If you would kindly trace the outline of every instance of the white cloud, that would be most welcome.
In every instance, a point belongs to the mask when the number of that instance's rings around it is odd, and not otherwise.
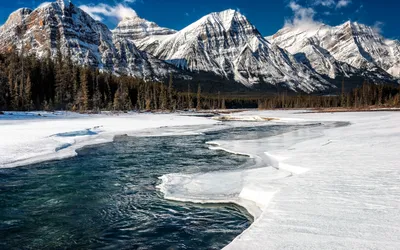
[[[385,25],[384,23],[380,21],[376,21],[372,28],[377,32],[380,33],[382,33],[384,25]]]
[[[106,4],[100,3],[101,4],[93,5],[82,5],[78,7],[90,15],[96,20],[100,21],[104,19],[104,17],[114,17],[120,20],[121,20],[128,17],[133,17],[137,16],[136,12],[133,9],[122,4],[119,4],[115,6],[111,6]],[[130,1],[134,1],[132,0],[127,0]]]
[[[312,25],[317,23],[314,21],[314,17],[316,13],[314,9],[310,7],[304,7],[300,5],[296,2],[292,0],[289,4],[289,8],[293,11],[294,15],[293,19],[289,21],[287,21],[285,25],[292,25],[296,26],[305,25]]]
[[[364,6],[365,5],[360,5],[360,6],[356,11],[356,13],[359,13],[363,10]]]
[[[315,0],[313,4],[314,5],[316,6],[319,5],[326,7],[331,7],[336,5],[336,4],[335,0]]]
[[[339,0],[336,5],[336,8],[341,8],[346,7],[352,3],[352,1],[350,0]]]
[[[352,3],[352,0],[314,0],[312,3],[313,6],[321,6],[330,8],[334,8],[338,9],[341,8],[346,7]]]
[[[315,17],[317,14],[317,10],[321,11],[319,16],[323,15],[324,16],[329,16],[333,14],[332,9],[336,9],[336,11],[341,8],[346,7],[352,3],[352,0],[311,0],[307,1],[303,0],[291,0],[288,6],[293,12],[293,16],[291,20],[286,20],[285,25],[292,25],[297,26],[306,25],[310,26],[311,25],[320,25],[320,21],[315,21]]]

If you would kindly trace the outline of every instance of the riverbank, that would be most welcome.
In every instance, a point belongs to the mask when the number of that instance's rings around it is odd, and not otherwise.
[[[165,193],[165,198],[202,203],[234,202],[244,207],[256,218],[253,224],[225,248],[228,249],[398,249],[400,245],[400,190],[398,186],[400,173],[398,151],[400,147],[400,112],[376,112],[314,113],[300,110],[282,111],[252,111],[224,115],[223,121],[264,121],[272,125],[287,124],[305,126],[295,131],[258,140],[254,139],[233,141],[225,140],[209,142],[210,149],[227,151],[252,156],[258,165],[252,169],[201,173],[196,175],[169,174],[162,178],[161,190]],[[171,114],[141,114],[135,113],[115,115],[85,115],[41,112],[30,117],[25,114],[15,114],[10,118],[7,114],[0,117],[0,167],[14,167],[37,162],[76,156],[76,149],[89,145],[110,142],[117,135],[136,135],[143,130],[172,126],[212,125],[220,122],[209,118]],[[348,125],[329,126],[336,123]]]
[[[182,116],[178,114],[165,114],[131,113],[113,114],[109,113],[94,115],[82,114],[67,112],[8,112],[4,115],[0,116],[0,168],[5,168],[21,166],[51,160],[58,160],[76,156],[76,150],[85,146],[105,143],[113,141],[114,137],[120,135],[134,135],[141,131],[166,127],[183,126],[206,125],[211,125],[218,122],[206,118]]]
[[[274,168],[268,167],[241,171],[209,173],[195,176],[170,175],[164,176],[161,187],[167,198],[172,199],[204,203],[211,202],[233,202],[245,207],[256,219],[249,229],[235,239],[226,249],[397,249],[400,245],[400,217],[398,213],[400,206],[400,191],[398,187],[400,172],[398,165],[398,150],[400,146],[400,133],[398,127],[400,120],[400,112],[325,113],[321,114],[297,111],[249,111],[238,114],[228,115],[227,120],[240,120],[244,117],[269,117],[282,122],[334,122],[351,123],[347,126],[339,126],[321,130],[280,135],[270,139],[268,148],[257,148],[257,143],[239,143],[225,142],[224,148],[233,152],[247,153],[252,150],[257,149],[256,155],[262,151],[267,159],[272,160]]]

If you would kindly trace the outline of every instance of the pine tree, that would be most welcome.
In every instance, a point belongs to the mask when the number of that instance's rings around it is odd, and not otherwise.
[[[222,98],[221,108],[222,110],[226,109],[226,107],[225,98]]]
[[[119,86],[114,96],[114,110],[131,110],[132,108],[131,99],[130,101],[129,93],[129,89],[127,85],[121,82],[120,82]]]
[[[137,94],[137,102],[136,107],[139,111],[143,109],[142,102],[142,98],[141,87],[139,84]]]
[[[345,83],[344,78],[343,76],[342,83],[341,98],[341,105],[342,107],[346,107],[347,106],[346,102],[345,91]]]
[[[173,93],[174,95],[173,90],[173,77],[171,73],[170,75],[168,89],[169,108],[171,111],[175,111],[176,109],[176,100],[174,98]]]
[[[63,73],[62,71],[64,90],[64,100],[67,104],[72,102],[74,98],[75,92],[74,94],[74,90],[76,82],[75,77],[76,79],[76,74],[72,60],[72,56],[69,47],[67,51],[67,56],[64,64],[63,65]]]
[[[188,86],[187,102],[188,102],[187,108],[190,110],[192,109],[192,102],[193,102],[191,93],[190,82],[188,85]]]
[[[24,100],[23,96],[24,98],[25,92],[24,94],[25,76],[25,48],[26,47],[22,46],[20,57],[21,67],[21,74],[19,78],[20,78],[20,90],[19,94],[20,100],[20,108],[23,108],[25,105]]]
[[[29,74],[26,81],[26,84],[24,92],[24,101],[25,107],[23,107],[27,110],[29,110],[33,108],[32,96],[32,84],[31,79]]]
[[[147,111],[151,110],[151,90],[149,84],[145,84],[145,110]]]
[[[12,98],[12,106],[14,110],[18,110],[19,108],[19,99],[20,99],[19,95],[18,84],[18,80],[15,79],[12,85],[13,86],[12,88],[12,92],[11,96]]]
[[[80,88],[80,92],[78,96],[79,102],[78,100],[80,112],[81,111],[87,111],[89,108],[89,95],[88,86],[89,82],[88,75],[88,69],[84,68],[81,70],[80,81],[81,79]]]
[[[111,110],[112,108],[113,102],[112,97],[112,93],[110,85],[110,83],[112,76],[110,74],[106,74],[104,81],[105,81],[105,90],[104,97],[106,106],[107,104],[107,109]]]
[[[7,110],[8,108],[9,86],[8,79],[7,79],[5,70],[1,65],[0,68],[0,110]]]
[[[121,88],[119,87],[116,92],[114,96],[113,107],[115,111],[120,110],[122,110],[121,95],[122,97],[121,92]]]
[[[221,94],[219,90],[218,92],[218,96],[217,99],[218,97],[217,102],[217,109],[220,109],[222,105],[221,102]]]
[[[163,85],[161,85],[161,108],[162,110],[166,110],[167,108],[167,94],[165,88],[165,86]]]
[[[101,101],[102,97],[99,88],[99,76],[96,77],[96,82],[94,90],[93,99],[93,110],[100,111],[100,110],[102,106]]]
[[[63,62],[63,58],[61,50],[61,41],[59,36],[57,36],[57,46],[55,70],[55,83],[56,81],[55,90],[55,103],[57,108],[62,108],[63,106],[64,100],[65,82],[64,69]]]
[[[153,85],[152,83],[153,89],[152,96],[154,109],[157,110],[158,108],[158,87],[157,85],[153,83]]]
[[[197,98],[197,102],[196,109],[199,110],[201,109],[201,87],[199,83],[198,85]]]

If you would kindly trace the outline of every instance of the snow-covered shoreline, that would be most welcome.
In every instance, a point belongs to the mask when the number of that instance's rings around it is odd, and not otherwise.
[[[255,169],[239,171],[229,171],[191,175],[172,174],[161,177],[162,181],[160,188],[167,199],[190,202],[209,203],[235,203],[245,208],[256,218],[253,224],[225,248],[228,249],[399,249],[400,243],[400,190],[398,186],[400,174],[398,152],[400,148],[400,114],[394,112],[314,114],[289,111],[252,111],[228,116],[228,120],[256,119],[250,117],[271,117],[288,122],[312,121],[321,123],[338,121],[351,123],[351,126],[341,126],[317,131],[293,132],[266,139],[271,147],[265,150],[253,147],[261,144],[256,141],[224,142],[211,142],[219,149],[247,155],[252,151],[259,157],[265,157],[262,161],[273,167],[262,167]]]
[[[113,141],[115,136],[124,135],[135,135],[142,131],[166,127],[173,127],[203,125],[211,125],[218,122],[206,118],[182,116],[178,114],[142,114],[138,113],[118,114],[84,115],[73,113],[68,113],[60,112],[56,113],[38,112],[13,112],[0,116],[0,168],[8,168],[32,164],[46,161],[63,159],[76,156],[76,150],[86,146],[105,143]]]
[[[209,142],[210,148],[247,155],[253,158],[257,167],[253,169],[190,174],[171,174],[161,177],[162,182],[159,187],[167,199],[189,202],[206,203],[235,203],[247,209],[255,218],[254,223],[225,248],[228,249],[400,249],[400,173],[398,151],[400,147],[400,112],[326,113],[304,113],[300,111],[248,111],[230,115],[229,120],[242,121],[247,119],[254,121],[261,117],[276,118],[269,123],[303,124],[345,122],[352,125],[326,128],[322,126],[299,130],[259,140],[219,141]],[[0,116],[0,168],[13,167],[44,161],[76,156],[76,149],[89,145],[110,142],[118,135],[137,135],[148,129],[198,125],[211,125],[219,122],[211,119],[173,114],[142,114],[133,113],[120,115],[85,115],[71,114],[67,117],[60,116],[48,117],[4,116]]]

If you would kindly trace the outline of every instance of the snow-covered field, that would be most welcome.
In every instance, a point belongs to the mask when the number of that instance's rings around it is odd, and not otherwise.
[[[297,111],[250,111],[231,115],[226,120],[241,121],[245,120],[258,121],[273,124],[281,123],[292,124],[322,124],[267,138],[251,140],[209,142],[210,149],[227,151],[252,156],[257,168],[244,170],[201,173],[192,175],[172,174],[161,177],[162,183],[159,187],[167,199],[205,203],[234,202],[246,208],[256,218],[252,226],[225,248],[228,249],[400,249],[400,112],[325,113],[320,114]],[[39,161],[75,156],[76,149],[89,144],[111,141],[115,135],[125,134],[134,135],[146,129],[168,126],[211,125],[219,122],[212,119],[163,114],[127,114],[118,116],[104,115],[86,115],[66,114],[46,115],[51,117],[19,115],[9,116],[0,116],[0,167],[12,167]],[[349,126],[333,126],[331,122],[349,122]]]
[[[255,157],[257,163],[272,166],[240,171],[208,173],[192,175],[172,174],[162,177],[163,182],[160,187],[167,199],[206,203],[211,202],[234,202],[243,206],[255,217],[255,221],[249,229],[235,239],[226,249],[400,249],[400,112],[393,112],[304,114],[298,111],[266,111],[264,112],[247,112],[228,116],[230,120],[264,120],[271,117],[280,118],[280,122],[292,123],[319,122],[323,124],[333,121],[351,122],[349,126],[332,127],[328,129],[318,127],[293,132],[265,139],[256,140],[212,142],[218,148],[237,153],[249,154]]]
[[[108,114],[96,115],[82,115],[74,113],[62,113],[64,112],[52,113],[41,112],[35,113],[18,113],[12,112],[5,115],[0,115],[0,168],[9,167],[13,167],[50,160],[61,159],[76,156],[76,150],[85,146],[109,142],[111,142],[116,135],[133,135],[145,130],[166,127],[214,124],[218,122],[209,119],[194,117],[181,116],[178,114],[142,114],[134,113],[115,115]]]

